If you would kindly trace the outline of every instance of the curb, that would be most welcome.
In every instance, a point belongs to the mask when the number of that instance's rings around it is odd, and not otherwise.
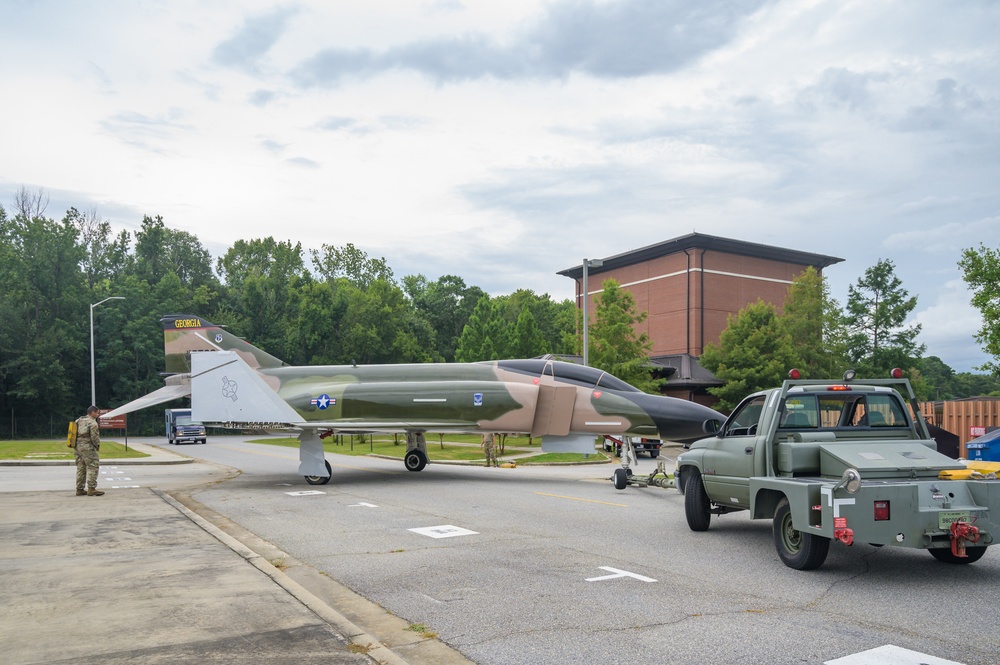
[[[343,636],[351,643],[359,647],[370,658],[381,665],[408,665],[405,661],[356,625],[275,567],[263,557],[236,539],[222,531],[216,526],[161,490],[152,488],[153,492],[163,500],[270,578]]]

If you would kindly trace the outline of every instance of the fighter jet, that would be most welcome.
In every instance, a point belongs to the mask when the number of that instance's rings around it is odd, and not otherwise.
[[[300,472],[310,484],[324,484],[332,478],[332,466],[325,460],[322,439],[335,433],[405,432],[408,441],[404,465],[410,471],[421,471],[427,463],[425,433],[514,433],[542,437],[543,451],[594,453],[596,435],[631,435],[681,442],[691,441],[714,433],[725,418],[713,410],[687,400],[648,394],[601,370],[561,361],[549,357],[464,363],[322,366],[291,366],[196,315],[169,315],[162,318],[167,379],[161,389],[109,412],[107,418],[186,396],[191,398],[193,420],[223,428],[299,431]]]

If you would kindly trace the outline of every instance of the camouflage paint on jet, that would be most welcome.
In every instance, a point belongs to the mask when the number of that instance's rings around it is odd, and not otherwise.
[[[322,448],[316,435],[320,432],[406,431],[409,435],[408,454],[422,449],[423,432],[494,432],[521,433],[543,437],[543,448],[592,452],[596,434],[636,435],[674,441],[694,440],[714,431],[725,418],[711,409],[686,400],[646,394],[602,370],[546,358],[457,363],[345,366],[291,366],[195,315],[173,315],[162,318],[167,372],[176,375],[167,379],[168,387],[111,412],[123,413],[177,397],[179,390],[191,395],[193,415],[199,421],[238,427],[247,424],[263,428],[295,428],[302,431],[301,442],[317,459],[308,462],[304,451],[302,468],[322,476]]]

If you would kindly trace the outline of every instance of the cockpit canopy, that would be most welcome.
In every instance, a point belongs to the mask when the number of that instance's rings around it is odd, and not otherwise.
[[[601,388],[623,392],[641,392],[636,388],[606,372],[597,368],[541,358],[532,359],[500,360],[497,364],[501,369],[533,376],[552,376],[556,381],[594,388]]]

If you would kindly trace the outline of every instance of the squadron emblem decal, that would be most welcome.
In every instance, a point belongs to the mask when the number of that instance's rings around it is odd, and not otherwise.
[[[228,397],[234,402],[238,400],[237,392],[238,386],[236,382],[228,379],[228,377],[222,377],[222,393],[224,397]]]

